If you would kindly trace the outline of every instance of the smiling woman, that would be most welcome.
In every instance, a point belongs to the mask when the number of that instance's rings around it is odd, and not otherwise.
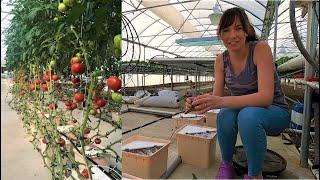
[[[188,98],[186,102],[186,109],[190,109],[194,105],[197,113],[201,114],[211,109],[215,109],[222,108],[218,115],[217,124],[218,137],[222,156],[222,163],[217,174],[216,178],[221,179],[229,179],[233,177],[234,169],[232,162],[232,157],[234,150],[237,137],[238,129],[248,158],[248,175],[244,177],[262,178],[262,167],[266,150],[266,134],[272,133],[279,133],[288,126],[290,119],[287,103],[285,101],[280,82],[272,58],[271,50],[267,42],[257,41],[257,37],[252,26],[251,26],[247,16],[243,10],[239,8],[233,8],[225,11],[221,17],[218,29],[218,34],[227,50],[218,56],[215,63],[215,80],[214,89],[212,95],[201,95],[197,97]],[[231,90],[231,96],[223,97],[223,90],[225,85]]]

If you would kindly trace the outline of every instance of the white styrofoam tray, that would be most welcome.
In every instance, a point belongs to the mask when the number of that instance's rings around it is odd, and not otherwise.
[[[212,109],[206,112],[214,113],[218,114],[220,111],[220,109]]]
[[[188,114],[182,113],[181,113],[176,116],[174,117],[185,118],[195,118],[202,117],[205,115],[200,115],[192,113],[186,113]]]

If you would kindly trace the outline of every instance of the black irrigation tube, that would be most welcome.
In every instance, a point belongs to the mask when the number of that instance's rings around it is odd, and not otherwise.
[[[122,132],[122,135],[126,134],[130,132],[134,131],[147,126],[157,122],[164,119],[171,118],[171,117],[180,113],[184,112],[185,111],[181,111],[179,112],[178,112],[174,114],[166,116],[163,117],[153,121],[145,124],[141,126],[139,126],[130,130],[128,130],[124,132]]]
[[[89,157],[86,156],[85,158],[86,158],[92,163],[95,165],[110,178],[114,180],[120,179],[115,177],[119,176],[117,175],[112,174],[114,173],[109,173],[112,171],[108,172],[107,173],[105,169],[104,169],[97,163]],[[67,139],[69,140],[73,147],[77,150],[79,154],[81,154],[80,150],[78,148],[64,133],[60,132],[59,133]],[[117,158],[118,160],[118,155]]]

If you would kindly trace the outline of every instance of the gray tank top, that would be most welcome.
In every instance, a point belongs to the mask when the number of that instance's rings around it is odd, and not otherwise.
[[[244,69],[238,76],[234,73],[231,67],[230,57],[228,51],[224,51],[223,56],[224,71],[225,79],[225,83],[228,89],[230,89],[232,95],[235,96],[245,95],[254,93],[258,92],[257,69],[256,65],[254,64],[253,57],[254,48],[257,42],[253,41],[254,42],[249,42],[249,52],[245,68]],[[288,110],[288,105],[286,101],[285,100],[283,92],[279,78],[275,67],[274,70],[274,98],[272,104]]]

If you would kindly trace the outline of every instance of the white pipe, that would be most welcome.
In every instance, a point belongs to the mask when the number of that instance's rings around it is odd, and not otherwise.
[[[306,59],[301,55],[300,55],[295,58],[294,58],[283,64],[278,66],[277,70],[279,71],[277,72],[282,72],[291,71],[304,68]],[[319,48],[317,48],[316,51],[316,57],[315,59],[318,64],[319,62]]]

